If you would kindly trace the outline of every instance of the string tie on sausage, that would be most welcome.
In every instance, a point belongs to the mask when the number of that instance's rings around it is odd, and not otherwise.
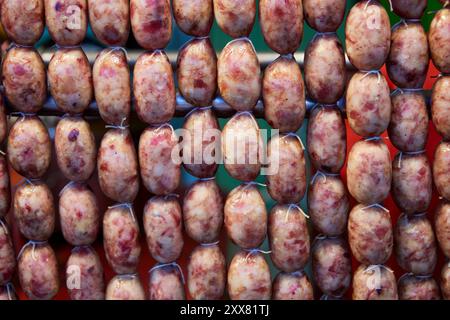
[[[201,243],[200,245],[203,247],[211,247],[216,246],[221,242],[219,241],[215,241],[217,242],[207,243]]]
[[[367,9],[369,5],[372,1],[373,0],[367,0],[366,4],[365,5],[364,10],[368,10]]]
[[[413,277],[420,280],[425,280],[433,278],[433,276],[431,275],[417,275],[411,272],[407,273],[404,273],[398,280],[397,284],[399,284],[404,278],[409,277]]]
[[[310,247],[312,248],[316,245],[318,241],[329,239],[337,239],[341,237],[339,235],[333,236],[322,234],[318,234],[314,239]]]
[[[361,70],[361,72],[366,73],[361,77],[360,81],[367,77],[368,76],[372,74],[376,74],[378,78],[377,84],[379,85],[381,82],[381,77],[382,75],[380,70]]]
[[[379,265],[371,265],[366,268],[363,272],[363,273],[367,273],[372,272],[376,277],[374,285],[374,290],[375,288],[377,292],[380,293],[382,289],[381,278],[381,269],[384,269],[392,273],[393,273],[393,270],[392,270],[386,266],[381,264],[377,264]]]
[[[249,261],[247,260],[253,255],[258,253],[265,254],[269,254],[273,251],[266,251],[258,248],[255,248],[251,249],[244,249],[242,250],[248,253],[245,258],[245,261]]]
[[[12,41],[6,50],[6,52],[8,52],[12,49],[15,48],[21,48],[34,49],[34,46],[24,45],[23,45],[13,42]]]
[[[283,54],[278,57],[280,58],[277,58],[277,60],[281,58],[290,59],[294,59],[294,55],[293,53],[289,53],[287,54]]]
[[[388,213],[390,212],[389,210],[380,204],[376,203],[374,204],[372,204],[362,208],[362,210],[366,210],[370,208],[378,208]]]
[[[62,116],[63,120],[65,118],[79,118],[83,117],[83,113],[66,113]]]
[[[211,181],[216,179],[216,177],[214,176],[206,178],[199,178],[198,181]]]
[[[289,274],[296,277],[301,277],[305,275],[305,274],[304,270],[296,270],[298,271],[294,271],[290,273]]]
[[[105,54],[105,55],[109,55],[114,52],[117,51],[122,51],[124,54],[128,62],[129,61],[130,61],[128,54],[128,50],[127,52],[126,48],[120,46],[116,46],[115,47],[111,47],[107,48],[109,49]]]
[[[393,11],[393,7],[392,0],[388,0],[390,7],[390,11],[392,12]]]
[[[82,184],[74,181],[71,181],[65,185],[61,190],[59,193],[60,198],[61,196],[64,192],[65,191],[69,188],[74,185],[80,184]]]
[[[333,295],[325,294],[321,296],[320,299],[321,300],[331,300],[328,298],[332,297],[330,298],[340,299],[343,297],[341,296]]]
[[[110,124],[105,126],[106,129],[114,129],[125,130],[129,128],[129,125],[126,124],[127,117],[125,117],[121,120],[121,124],[119,125],[112,125]]]
[[[6,289],[8,297],[8,300],[12,301],[13,300],[12,295],[14,292],[15,294],[15,289],[12,283],[13,282],[8,282],[6,285]]]
[[[23,185],[24,184],[30,185],[32,186],[32,190],[33,192],[37,182],[38,183],[41,180],[37,179],[33,179],[23,178],[20,182],[15,185],[16,188]]]
[[[162,124],[158,124],[152,125],[149,127],[156,128],[155,132],[158,133],[159,133],[160,130],[164,128],[170,128],[173,133],[175,132],[174,129],[172,125],[168,123],[164,123]]]
[[[409,152],[405,152],[401,151],[398,153],[399,157],[398,162],[398,168],[401,168],[401,165],[404,153],[406,155],[416,155],[423,154],[427,151],[425,150],[418,150],[420,151]]]
[[[332,32],[316,32],[310,42],[310,43],[316,40],[316,38],[325,36],[330,35],[334,35],[338,34],[334,31],[330,31]]]
[[[136,222],[136,219],[135,214],[133,208],[133,204],[131,203],[121,203],[111,206],[109,206],[108,209],[123,208],[128,209],[129,212],[132,218],[133,222]]]
[[[129,274],[121,274],[116,276],[117,279],[122,280],[130,280],[134,279],[138,277],[137,273],[131,273]]]
[[[284,134],[281,138],[281,140],[286,139],[284,138],[292,137],[296,138],[299,142],[302,148],[302,150],[306,150],[306,149],[303,142],[299,136],[294,132],[290,132],[286,134]]]
[[[383,139],[388,139],[388,137],[375,136],[373,137],[362,138],[364,139],[362,140],[368,142],[373,141],[381,141]]]
[[[3,218],[0,218],[0,227],[2,227],[6,235],[10,234],[9,233],[8,229],[4,221],[3,222]]]
[[[6,156],[6,152],[5,152],[2,150],[0,150],[0,155],[5,156]]]
[[[285,222],[287,222],[289,218],[290,213],[295,210],[299,211],[305,218],[309,219],[311,217],[305,213],[301,207],[297,204],[289,204],[285,219]]]
[[[325,183],[326,181],[327,183],[327,176],[334,177],[340,177],[340,174],[338,173],[327,173],[320,170],[317,170],[313,177],[312,178],[310,183],[311,185],[315,183],[315,182],[318,177],[319,176],[323,178]]]
[[[72,253],[76,253],[80,251],[82,249],[87,249],[91,251],[95,251],[92,247],[92,246],[88,244],[86,245],[79,245],[72,248],[71,251]]]
[[[211,106],[201,107],[196,107],[191,109],[184,117],[186,119],[191,115],[194,113],[199,112],[197,111],[202,111],[209,110],[213,108],[212,104]]]
[[[83,50],[81,46],[81,45],[64,46],[57,44],[55,44],[54,47],[58,50],[63,49],[61,50],[68,49],[78,49],[78,48],[82,50]]]
[[[8,115],[11,116],[15,116],[20,117],[19,121],[23,121],[28,117],[32,117],[37,115],[36,113],[32,113],[18,112],[12,112]]]
[[[252,186],[268,187],[267,186],[266,184],[254,181],[247,181],[249,182],[244,182],[243,185],[243,190],[245,190]]]
[[[30,240],[23,246],[19,252],[18,257],[17,255],[17,260],[19,260],[22,255],[24,250],[29,246],[31,245],[32,246],[32,250],[31,255],[32,253],[32,258],[35,262],[37,259],[35,253],[36,246],[41,245],[47,244],[49,242],[47,241],[38,241]]]
[[[230,41],[226,46],[227,46],[235,42],[240,41],[245,41],[249,43],[252,47],[253,50],[256,54],[256,50],[253,43],[250,39],[249,37],[245,36],[237,38],[236,38]]]
[[[154,271],[158,269],[167,267],[171,267],[178,270],[179,273],[183,284],[185,284],[185,279],[182,268],[181,268],[179,264],[175,262],[170,262],[172,263],[165,263],[163,264],[159,263],[150,269],[149,269],[148,273],[150,274]]]

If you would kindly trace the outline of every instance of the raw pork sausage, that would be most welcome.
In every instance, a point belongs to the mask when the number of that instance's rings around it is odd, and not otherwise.
[[[178,266],[179,265],[157,265],[149,271],[150,275],[149,280],[149,300],[186,300],[185,291],[183,282],[183,278],[180,272],[182,272]]]
[[[446,8],[438,11],[432,21],[430,27],[428,35],[429,46],[431,54],[432,59],[434,64],[439,71],[445,74],[450,73],[450,34],[448,31],[450,24],[450,8]]]
[[[223,32],[234,38],[248,36],[252,30],[255,21],[256,13],[256,0],[213,0],[215,20]]]
[[[0,154],[0,218],[5,216],[8,214],[11,204],[11,196],[10,183],[8,166],[6,156]]]
[[[439,287],[437,283],[432,277],[428,277],[424,278],[415,276],[411,274],[406,274],[399,280],[398,287],[399,300],[440,300],[440,294]]]
[[[14,274],[16,266],[16,261],[14,249],[10,233],[6,226],[5,222],[2,220],[0,220],[0,286],[6,285],[12,278]]]
[[[450,140],[450,76],[442,76],[435,82],[432,93],[431,102],[432,100],[431,107],[432,119],[435,126],[439,134],[443,136],[444,140]]]
[[[445,201],[440,202],[437,208],[435,214],[435,225],[434,223],[435,229],[436,237],[444,255],[450,258],[450,202],[443,200]]]
[[[118,275],[111,279],[107,287],[106,292],[106,300],[146,300],[144,289],[139,278],[137,274],[132,275]]]
[[[443,267],[441,273],[441,281],[440,285],[442,294],[444,299],[446,300],[450,300],[450,262],[447,262]]]
[[[394,272],[382,265],[368,266],[361,265],[356,271],[353,277],[353,289],[352,300],[398,300],[397,285]]]
[[[424,13],[427,6],[427,0],[391,0],[393,11],[399,16],[405,19],[420,19]],[[444,1],[446,0],[441,0],[441,2]]]
[[[186,34],[197,37],[204,37],[209,35],[214,19],[213,4],[213,0],[172,0],[173,10],[173,14],[178,27]]]
[[[309,26],[319,32],[335,32],[339,27],[343,21],[346,7],[346,0],[303,0],[303,8],[305,19]]]
[[[273,282],[273,300],[314,300],[314,294],[312,285],[309,280],[307,275],[301,272],[288,273],[280,272],[276,277]]]
[[[444,197],[445,199],[450,200],[450,146],[450,142],[442,141],[437,147],[434,155],[433,172],[434,181],[437,189],[440,195]]]

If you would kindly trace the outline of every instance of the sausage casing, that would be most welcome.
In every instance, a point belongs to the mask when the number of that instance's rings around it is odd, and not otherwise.
[[[215,20],[223,32],[234,38],[248,36],[252,30],[255,21],[256,13],[256,0],[213,0]]]
[[[397,285],[394,273],[383,266],[368,266],[360,265],[354,274],[353,279],[353,289],[352,300],[398,300]]]
[[[446,263],[443,267],[441,273],[441,281],[440,286],[443,298],[446,300],[450,300],[450,263]]]
[[[435,126],[440,135],[442,135],[445,140],[450,140],[450,108],[448,107],[450,103],[450,76],[443,76],[438,78],[434,85],[431,98],[432,102],[431,105],[432,119]]]
[[[434,64],[439,71],[445,74],[450,73],[450,33],[447,32],[450,25],[450,8],[445,8],[438,11],[432,21],[430,27],[428,35],[428,39],[431,56]]]
[[[0,218],[6,216],[9,211],[11,204],[11,193],[10,184],[9,171],[6,156],[0,155]]]
[[[144,289],[138,275],[134,274],[132,275],[119,275],[112,278],[108,284],[106,291],[106,300],[146,300]]]
[[[427,6],[427,0],[391,0],[392,5],[394,13],[403,18],[408,19],[420,19],[424,13]],[[440,2],[444,1],[446,0],[442,0]]]
[[[214,19],[213,4],[213,0],[172,0],[173,10],[173,14],[178,27],[186,34],[197,37],[204,37],[209,35]]]
[[[433,174],[434,180],[438,193],[443,197],[448,200],[450,200],[450,146],[450,142],[442,141],[437,147],[435,152],[433,166]]]
[[[305,19],[308,25],[312,28],[319,32],[335,32],[339,27],[343,21],[346,7],[346,0],[303,0],[303,8]]]
[[[16,266],[16,261],[14,249],[10,233],[2,219],[0,221],[0,286],[6,285],[12,278],[14,274]]]
[[[439,203],[436,209],[435,216],[435,225],[434,223],[435,229],[436,237],[442,251],[446,257],[450,257],[450,203],[447,201],[443,201]]]
[[[186,299],[184,286],[180,271],[178,267],[170,265],[162,267],[157,266],[154,269],[150,271],[149,282],[149,300],[184,300]]]
[[[314,300],[314,296],[313,287],[306,274],[299,272],[292,273],[288,273],[280,272],[275,278],[273,282],[273,294],[272,298],[275,300]]]
[[[400,279],[398,285],[398,292],[400,300],[440,300],[440,292],[439,287],[437,283],[432,277],[428,278],[423,278],[412,275],[407,274]]]

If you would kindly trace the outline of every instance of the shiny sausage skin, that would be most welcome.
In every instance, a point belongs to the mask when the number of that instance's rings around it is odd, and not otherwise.
[[[428,211],[432,196],[432,176],[431,167],[427,158],[426,154],[409,155],[407,154],[399,154],[394,158],[392,166],[393,167],[392,184],[392,195],[395,202],[402,212],[407,213],[418,213]]]
[[[434,155],[433,172],[434,181],[438,192],[441,196],[448,200],[450,200],[450,146],[450,142],[442,141],[437,147]]]
[[[173,10],[173,14],[178,27],[186,34],[197,37],[204,37],[209,35],[214,19],[213,4],[213,0],[172,0]]]
[[[222,298],[224,294],[226,278],[226,264],[225,257],[218,246],[199,246],[194,249],[190,256],[187,268],[188,272],[187,277],[187,287],[192,298],[196,300],[218,300]]]
[[[261,29],[265,41],[271,49],[281,54],[287,54],[294,53],[300,45],[303,35],[303,11],[302,0],[261,0],[259,4],[259,10]]]
[[[189,237],[199,243],[212,243],[218,240],[222,229],[224,218],[224,202],[220,188],[214,179],[209,181],[199,181],[193,184],[186,193],[186,194],[183,200],[183,215],[185,230]]]
[[[175,197],[152,197],[147,203],[144,209],[144,226],[148,248],[152,257],[160,263],[169,263],[178,259],[182,251],[184,244],[182,229],[182,214],[180,204]]]
[[[88,0],[89,18],[90,25],[97,39],[105,45],[108,46],[125,46],[129,37],[130,27],[129,17],[130,13],[129,2],[128,0]]]
[[[216,146],[220,139],[220,128],[217,117],[215,115],[214,111],[210,109],[204,110],[193,110],[185,120],[183,126],[186,132],[183,136],[183,164],[187,172],[192,175],[199,178],[207,178],[214,177],[218,168],[218,164],[215,160],[216,154],[211,151],[211,147]],[[189,150],[190,156],[186,154]]]
[[[2,143],[6,140],[8,133],[8,120],[7,118],[5,105],[4,98],[3,94],[0,94],[0,144],[4,144]]]
[[[21,287],[29,299],[36,300],[51,300],[58,292],[60,287],[57,261],[54,250],[52,248],[48,243],[33,243],[29,242],[23,249],[18,259],[18,270]]]
[[[66,113],[73,114],[78,114],[83,112],[87,109],[93,98],[93,88],[91,68],[87,57],[81,48],[73,49],[59,49],[53,56],[50,61],[48,68],[48,80],[51,94],[54,99],[59,110]]]
[[[58,122],[55,133],[55,148],[58,166],[66,178],[73,181],[87,181],[95,170],[97,153],[94,134],[88,122],[82,118],[78,117],[65,117]]]
[[[370,266],[360,265],[354,274],[353,279],[353,289],[352,300],[398,300],[397,285],[394,273],[383,266]]]
[[[150,271],[149,282],[149,300],[186,300],[185,290],[182,278],[180,274],[180,269],[175,266],[169,265],[162,267],[156,265],[153,270]]]
[[[107,124],[120,125],[125,118],[129,118],[131,107],[131,93],[130,72],[126,55],[123,51],[116,49],[104,49],[97,57],[93,67],[93,83],[96,103],[97,103],[100,115]]]
[[[449,262],[445,264],[444,265],[441,272],[441,281],[440,286],[443,298],[443,299],[448,300],[450,300],[450,264]]]
[[[305,82],[308,94],[315,102],[326,104],[335,104],[343,95],[345,90],[346,76],[345,55],[340,41],[336,35],[317,35],[310,43],[307,48],[305,54],[304,70],[305,74]]]
[[[399,300],[440,300],[440,292],[439,287],[437,283],[432,277],[428,278],[420,278],[413,275],[406,275],[399,280],[398,287]]]
[[[44,18],[44,0],[4,0],[1,4],[1,21],[4,29],[9,39],[16,43],[21,45],[32,46],[39,40],[44,30],[45,25]]]
[[[86,184],[74,183],[65,187],[60,194],[59,207],[59,211],[61,227],[65,240],[71,244],[76,246],[92,244],[96,240],[100,227],[101,219],[96,196]]]
[[[133,85],[133,91],[136,102],[136,111],[140,120],[149,124],[161,124],[170,121],[175,114],[176,100],[175,86],[172,67],[166,54],[162,51],[155,51],[153,52],[145,52],[139,56],[134,68]]]
[[[344,164],[346,157],[347,146],[346,139],[346,128],[342,113],[337,107],[330,107],[320,106],[311,110],[308,124],[307,141],[307,148],[313,166],[318,170],[331,173],[339,173]]]
[[[440,202],[436,209],[435,214],[435,221],[434,226],[437,240],[442,251],[446,257],[450,258],[450,203],[444,200]]]
[[[127,274],[134,273],[137,269],[141,250],[141,246],[139,240],[139,226],[135,216],[131,209],[126,207],[114,207],[116,208],[111,208],[106,211],[103,218],[103,241],[106,258],[114,271],[119,274]]]
[[[353,6],[348,15],[345,28],[347,54],[350,61],[357,69],[367,71],[380,69],[388,56],[390,49],[391,32],[389,16],[381,4],[377,1],[372,1],[368,0],[358,2]]]
[[[10,184],[9,171],[6,156],[0,154],[0,218],[5,216],[8,214],[11,204],[11,193]]]
[[[450,8],[445,8],[438,11],[432,21],[430,27],[428,35],[429,46],[433,62],[437,69],[442,73],[446,74],[450,73],[450,32],[448,32],[450,24]]]
[[[390,53],[387,62],[387,71],[390,79],[400,88],[422,88],[425,81],[428,69],[429,59],[429,55],[427,35],[420,22],[419,23],[407,22],[407,25],[399,24],[392,32]]]
[[[427,0],[391,0],[394,13],[401,17],[405,19],[420,19],[424,13],[427,6]],[[446,0],[442,0],[440,2],[444,1]]]
[[[290,132],[296,132],[302,126],[306,111],[305,98],[305,87],[300,68],[295,59],[290,57],[281,56],[269,65],[264,72],[262,84],[262,93],[264,104],[264,116],[269,125],[275,129],[279,129],[281,133]],[[284,102],[280,106],[280,101]]]
[[[16,261],[14,249],[10,233],[4,221],[5,220],[0,220],[0,286],[6,285],[12,278],[14,274],[16,266]]]
[[[273,289],[272,298],[275,300],[314,300],[314,294],[313,287],[306,274],[300,272],[288,273],[280,272],[275,278],[273,282]]]
[[[443,76],[438,78],[434,85],[431,98],[432,102],[431,105],[432,119],[436,129],[439,133],[439,134],[443,136],[444,140],[450,140],[450,107],[449,109],[450,101],[450,76]]]
[[[141,169],[141,175],[144,185],[152,194],[159,195],[168,195],[177,189],[180,183],[181,177],[181,165],[172,156],[177,147],[178,140],[173,130],[170,126],[163,126],[159,127],[148,127],[141,135],[139,143],[139,161]]]
[[[219,56],[217,65],[218,75],[218,87],[222,97],[231,107],[237,111],[250,111],[254,109],[261,94],[261,71],[259,61],[253,45],[249,39],[236,39],[227,44]]]
[[[144,289],[142,285],[138,275],[135,274],[131,275],[119,275],[112,278],[108,284],[106,291],[106,300],[146,300]]]
[[[39,53],[32,48],[12,47],[7,53],[4,59],[2,67],[3,83],[6,97],[13,107],[20,112],[31,113],[36,113],[41,109],[47,97],[47,83],[44,63]]]
[[[349,216],[348,227],[348,235],[349,243],[353,256],[361,263],[365,265],[379,264],[383,264],[388,260],[391,255],[393,247],[393,231],[390,213],[378,207],[373,207],[369,208],[365,205],[359,204],[352,209]]]
[[[42,177],[46,172],[49,167],[51,159],[51,141],[46,127],[39,117],[35,116],[27,116],[18,119],[13,125],[8,136],[7,149],[7,153],[8,159],[12,167],[21,175],[28,178],[36,179]]]
[[[339,27],[343,21],[346,7],[346,0],[303,0],[303,8],[305,19],[308,25],[312,28],[319,32],[335,32]]]
[[[93,247],[85,246],[73,248],[66,265],[66,284],[71,300],[105,300],[105,289],[103,269],[100,259]]]
[[[239,251],[233,258],[229,266],[227,279],[228,293],[231,300],[268,300],[271,298],[272,288],[270,272],[269,267],[264,257],[261,253],[251,253],[244,251]]]
[[[252,31],[256,15],[256,0],[213,0],[215,20],[223,32],[234,38],[244,37],[249,36],[250,32]]]
[[[381,140],[368,141],[362,140],[354,144],[349,154],[347,168],[347,183],[350,194],[360,203],[369,205],[381,202],[387,198],[391,187],[392,173],[392,168],[389,151],[387,145]]]
[[[55,228],[55,215],[54,198],[50,189],[44,182],[33,182],[31,183],[24,183],[17,188],[14,195],[14,217],[20,232],[26,239],[37,241],[45,241],[49,239],[53,233]]]
[[[202,39],[193,39],[184,45],[179,52],[177,62],[177,76],[179,89],[186,101],[195,106],[210,106],[216,94],[217,88],[217,58],[216,53],[209,38]]]
[[[285,136],[275,136],[269,141],[268,150],[268,154],[270,161],[268,168],[267,183],[267,189],[271,197],[279,203],[298,203],[303,198],[306,191],[306,172],[305,153],[302,145],[299,140],[301,138],[294,136],[287,135]]]
[[[129,130],[111,129],[104,135],[98,152],[97,165],[100,188],[106,196],[118,202],[131,202],[136,198],[139,188],[139,183],[138,162],[133,139]]]
[[[76,46],[82,43],[86,35],[88,20],[88,15],[87,11],[88,9],[86,0],[45,0],[45,9],[46,23],[50,35],[56,44],[63,46]]]
[[[349,124],[352,130],[357,134],[364,137],[375,136],[379,135],[387,129],[391,118],[391,107],[390,90],[387,82],[385,78],[382,74],[369,74],[362,72],[357,72],[352,77],[349,83],[346,96],[346,110]]]
[[[231,191],[227,196],[224,209],[225,225],[229,238],[238,246],[245,249],[251,249],[259,247],[266,237],[267,229],[267,214],[265,204],[261,194],[255,185],[247,184],[242,184]]]
[[[392,110],[391,121],[389,124],[388,131],[390,140],[395,147],[401,151],[406,152],[417,152],[425,149],[428,136],[429,120],[428,111],[424,95],[418,92],[406,92],[392,95]]]
[[[269,216],[268,233],[270,242],[271,256],[273,262],[277,268],[285,272],[293,272],[304,268],[309,259],[310,249],[310,242],[308,228],[306,219],[303,213],[296,208],[288,205],[277,205],[273,207]]]
[[[172,25],[171,6],[169,0],[155,0],[151,1],[145,0],[130,0],[130,15],[132,31],[136,40],[140,46],[147,50],[151,50],[162,49],[166,47],[170,41],[172,36]]]
[[[402,268],[408,272],[411,272],[417,275],[428,275],[432,274],[435,268],[437,260],[437,253],[434,233],[431,224],[425,214],[415,215],[409,216],[405,214],[398,219],[395,231],[395,249],[397,261]]]

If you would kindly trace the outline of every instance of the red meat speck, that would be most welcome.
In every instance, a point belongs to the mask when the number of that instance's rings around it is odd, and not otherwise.
[[[68,136],[68,140],[72,142],[76,141],[79,135],[79,130],[77,129],[72,129]]]
[[[163,26],[163,21],[161,20],[155,20],[144,24],[143,29],[146,32],[150,33],[154,33],[161,29]]]

